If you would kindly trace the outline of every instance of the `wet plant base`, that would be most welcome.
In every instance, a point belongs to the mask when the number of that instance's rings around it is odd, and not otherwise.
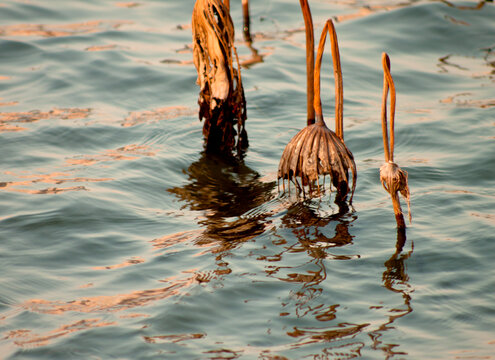
[[[248,144],[247,135],[244,124],[246,119],[246,104],[237,54],[234,47],[234,26],[227,6],[219,0],[198,0],[195,5],[192,18],[193,48],[194,63],[198,73],[197,83],[201,87],[198,102],[200,107],[199,116],[200,120],[204,121],[203,132],[206,150],[210,152],[231,153],[235,149],[240,153]],[[234,66],[234,55],[237,65],[238,70]]]

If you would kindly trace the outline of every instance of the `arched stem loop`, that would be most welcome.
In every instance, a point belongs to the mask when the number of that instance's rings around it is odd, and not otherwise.
[[[330,18],[326,23],[321,35],[316,57],[314,83],[315,94],[314,101],[314,105],[317,121],[323,121],[322,107],[321,103],[320,86],[320,74],[322,60],[326,39],[327,30],[330,35],[334,75],[335,81],[335,134],[342,140],[344,139],[343,128],[343,83],[339,49],[337,36],[334,25]]]

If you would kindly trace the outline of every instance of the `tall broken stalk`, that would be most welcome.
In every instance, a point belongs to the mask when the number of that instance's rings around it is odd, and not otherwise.
[[[337,190],[337,201],[340,202],[344,200],[349,192],[349,168],[352,172],[353,180],[350,202],[351,204],[356,184],[357,173],[353,156],[346,146],[343,140],[343,84],[337,36],[332,21],[328,19],[322,32],[318,49],[314,75],[314,86],[310,84],[312,64],[311,58],[313,51],[313,46],[307,46],[308,90],[308,125],[294,136],[285,148],[280,161],[278,172],[278,179],[283,179],[283,186],[285,192],[285,180],[287,179],[290,192],[290,181],[294,182],[296,189],[301,190],[305,196],[304,186],[308,184],[310,195],[316,188],[320,194],[319,177],[329,175],[333,184]],[[322,112],[320,93],[320,72],[327,31],[330,35],[335,81],[335,96],[336,100],[335,111],[336,133],[326,127]],[[306,0],[301,0],[301,5],[305,19],[306,34],[307,42],[311,41],[312,35],[312,23],[308,5]],[[310,123],[312,113],[316,115],[316,123]],[[296,179],[301,178],[301,183]]]
[[[381,114],[382,122],[382,130],[385,158],[385,162],[380,168],[380,180],[384,188],[391,196],[395,215],[398,228],[404,228],[406,227],[401,207],[398,193],[400,192],[407,202],[409,222],[411,222],[410,197],[410,193],[408,185],[408,173],[400,168],[394,161],[394,143],[395,139],[394,128],[395,118],[396,96],[395,85],[390,72],[390,60],[388,54],[382,53],[382,62],[384,73],[383,93]],[[387,119],[387,102],[389,87],[391,97],[390,120],[390,140],[389,142]]]
[[[246,104],[237,55],[234,45],[234,27],[229,12],[229,2],[217,0],[197,0],[195,4],[192,17],[193,51],[194,63],[198,73],[197,83],[201,87],[198,102],[200,107],[199,116],[200,120],[204,120],[203,133],[205,138],[207,151],[231,153],[235,148],[239,150],[248,146],[247,134],[245,129],[246,111]],[[237,68],[234,67],[234,55]]]

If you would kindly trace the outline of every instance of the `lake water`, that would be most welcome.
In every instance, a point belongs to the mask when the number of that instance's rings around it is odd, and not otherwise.
[[[495,359],[495,134],[495,5],[491,2],[466,1],[310,0],[318,38],[326,18],[334,18],[339,38],[344,82],[345,142],[354,155],[359,175],[352,208],[339,210],[329,196],[305,201],[277,192],[277,168],[284,146],[306,122],[304,27],[298,0],[251,0],[253,48],[264,60],[242,69],[248,112],[247,128],[250,145],[243,160],[236,162],[203,154],[202,124],[198,119],[196,71],[192,63],[190,19],[194,1],[176,0],[123,2],[88,0],[8,0],[0,2],[0,359]],[[395,159],[409,174],[413,221],[405,234],[398,234],[390,198],[379,182],[379,168],[383,161],[380,115],[382,88],[381,52],[390,54],[398,96]],[[324,114],[333,128],[333,83],[330,56],[326,53],[322,72]],[[230,1],[241,62],[249,62],[254,53],[243,43],[241,1]]]

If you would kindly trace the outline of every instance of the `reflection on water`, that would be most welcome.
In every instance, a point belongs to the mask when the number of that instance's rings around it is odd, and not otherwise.
[[[382,279],[385,288],[395,293],[401,294],[404,302],[404,307],[391,309],[390,311],[393,315],[388,315],[388,321],[381,325],[375,330],[370,333],[373,343],[372,348],[382,350],[385,354],[387,359],[394,357],[394,356],[407,355],[407,353],[396,350],[401,344],[385,344],[381,338],[384,332],[395,329],[393,325],[394,321],[407,315],[413,311],[411,303],[411,294],[413,290],[409,284],[409,277],[406,271],[406,260],[410,258],[413,252],[414,246],[411,241],[411,248],[408,252],[403,252],[406,241],[406,229],[397,229],[397,236],[396,251],[384,264],[386,269],[383,274]]]
[[[304,27],[297,1],[252,1],[253,34],[243,39],[237,22],[237,48],[250,89],[248,102],[255,144],[245,155],[245,162],[200,154],[201,142],[191,141],[200,129],[194,104],[197,100],[192,62],[190,21],[193,2],[120,0],[108,2],[61,1],[9,0],[0,4],[0,41],[5,50],[0,55],[0,143],[4,161],[0,176],[0,359],[172,358],[363,359],[493,358],[493,233],[493,169],[479,159],[490,161],[494,109],[495,45],[492,34],[494,7],[491,1],[367,0],[313,1],[316,17],[338,19],[346,54],[345,77],[349,92],[348,111],[363,181],[353,209],[315,199],[301,202],[278,194],[271,177],[287,136],[297,127],[304,94]],[[397,60],[397,83],[404,97],[404,149],[415,174],[418,221],[402,234],[381,221],[386,213],[374,167],[383,153],[377,127],[381,86],[378,55],[387,49]],[[241,19],[239,2],[233,6],[234,19]]]
[[[133,24],[129,21],[113,21],[93,20],[82,23],[64,24],[20,24],[0,26],[0,36],[16,37],[23,36],[59,37],[66,36],[71,36],[99,32],[111,29],[117,29],[126,24]]]
[[[57,339],[68,335],[75,332],[87,330],[93,328],[115,325],[115,323],[102,321],[100,318],[92,318],[78,321],[74,323],[63,325],[58,328],[43,334],[38,334],[26,329],[14,330],[7,333],[4,339],[11,339],[15,345],[27,348],[31,347],[44,346]]]
[[[452,7],[462,10],[479,10],[483,8],[487,2],[494,2],[491,0],[483,0],[479,1],[476,5],[458,5],[452,2],[445,0],[440,0],[440,1],[449,6]]]
[[[87,119],[91,114],[91,108],[55,108],[48,111],[35,110],[16,112],[0,112],[0,132],[11,131],[18,131],[25,130],[27,129],[13,124],[22,123],[30,123],[42,120],[57,119],[61,120],[78,119]]]
[[[233,157],[229,158],[223,158],[213,154],[202,153],[201,158],[192,164],[184,171],[188,177],[188,183],[183,186],[168,189],[169,192],[174,194],[181,200],[193,211],[201,211],[202,215],[198,222],[203,228],[200,235],[193,241],[197,246],[204,247],[216,246],[210,251],[216,255],[216,262],[217,268],[212,272],[197,274],[196,280],[200,282],[207,282],[219,275],[224,275],[231,272],[228,262],[223,259],[228,252],[243,242],[247,241],[263,233],[268,224],[263,220],[270,215],[266,213],[251,214],[253,216],[241,216],[270,200],[273,196],[272,192],[276,182],[262,182],[259,174],[244,164],[244,162]],[[158,242],[163,243],[163,238]]]
[[[129,113],[125,118],[121,125],[124,127],[130,127],[142,124],[151,124],[151,123],[163,120],[170,120],[178,118],[184,116],[188,116],[197,115],[197,110],[193,110],[189,108],[182,106],[170,106],[172,107],[167,107],[150,110],[142,111],[137,111]]]
[[[271,257],[271,261],[280,260],[286,255],[307,253],[306,263],[288,266],[272,265],[267,267],[267,274],[285,282],[300,283],[302,287],[293,291],[294,305],[294,314],[296,318],[312,317],[319,322],[328,324],[320,328],[316,327],[294,326],[291,331],[287,331],[288,336],[297,340],[290,347],[298,348],[316,343],[329,343],[334,345],[326,347],[319,356],[329,356],[338,354],[342,358],[352,358],[358,356],[364,343],[356,341],[344,345],[334,342],[344,339],[350,339],[368,327],[369,323],[355,324],[339,321],[338,310],[343,304],[327,304],[323,297],[325,281],[332,281],[327,278],[327,268],[331,260],[349,260],[358,259],[360,255],[344,255],[332,254],[332,249],[352,244],[353,235],[349,232],[349,226],[358,218],[344,203],[340,204],[338,212],[324,216],[319,215],[321,201],[308,200],[290,205],[286,214],[282,219],[282,228],[289,228],[298,241],[288,246],[288,241],[278,235],[281,239],[276,243],[282,247],[283,251]],[[324,234],[330,229],[335,229],[335,234],[331,237]],[[298,269],[309,269],[303,273]],[[288,317],[289,313],[284,313],[280,315]]]
[[[30,189],[30,187],[36,187],[40,184],[53,184],[60,185],[66,183],[86,183],[112,181],[112,178],[94,178],[72,177],[67,177],[70,175],[66,173],[55,173],[31,175],[21,175],[10,172],[6,172],[5,175],[14,176],[23,179],[19,181],[12,181],[0,182],[0,190],[31,194],[56,194],[68,191],[74,191],[89,190],[84,186],[68,186],[64,187],[56,186],[47,188],[35,189]]]
[[[199,224],[205,227],[205,236],[223,242],[238,240],[245,241],[263,232],[265,225],[260,221],[268,215],[262,214],[246,217],[240,216],[274,198],[272,192],[276,182],[262,182],[260,174],[245,165],[243,161],[232,158],[225,159],[215,155],[203,153],[200,159],[189,166],[185,173],[188,177],[188,183],[183,186],[171,188],[168,191],[174,194],[181,200],[185,202],[187,207],[194,211],[202,211],[203,217],[199,219]]]
[[[150,147],[146,145],[130,144],[116,149],[112,149],[106,150],[100,154],[88,155],[82,155],[76,156],[66,160],[67,165],[72,166],[72,165],[85,166],[91,166],[97,163],[103,162],[114,161],[127,161],[134,160],[140,157],[154,156],[155,152],[151,151]]]

